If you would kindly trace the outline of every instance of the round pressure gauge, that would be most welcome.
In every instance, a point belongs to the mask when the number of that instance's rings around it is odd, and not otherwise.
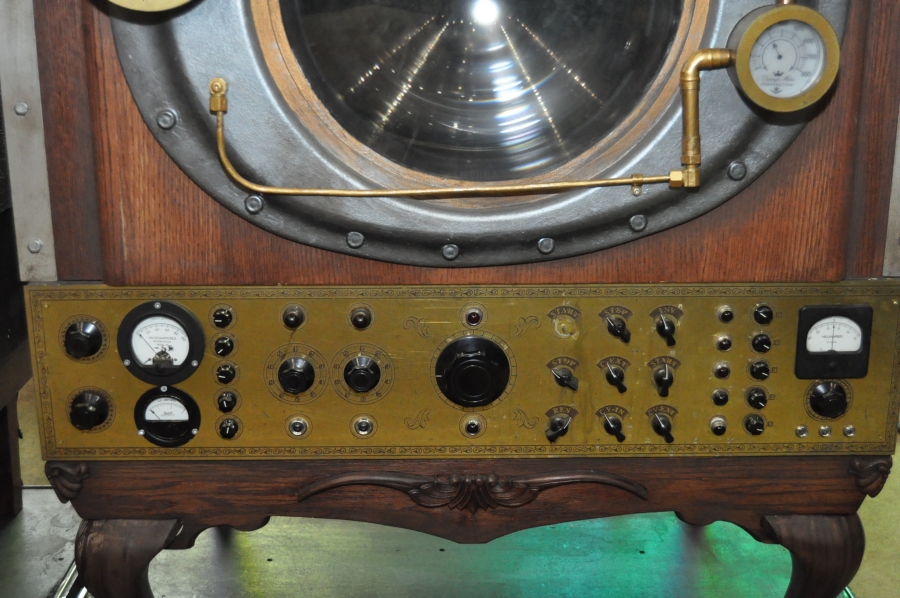
[[[164,447],[177,447],[186,444],[198,433],[200,424],[200,411],[198,405],[189,395],[178,389],[163,386],[149,391],[140,398],[135,407],[135,423],[138,429],[138,433],[152,443]]]
[[[118,331],[118,350],[124,365],[139,379],[154,384],[172,384],[185,380],[197,369],[203,356],[205,343],[202,329],[198,321],[189,311],[175,304],[164,302],[148,302],[134,309],[124,319]]]
[[[863,333],[859,324],[848,318],[840,316],[835,316],[822,319],[815,323],[808,332],[806,340],[806,349],[811,354],[836,353],[858,353],[862,347]]]
[[[736,52],[735,65],[730,71],[735,84],[752,102],[765,109],[777,112],[792,112],[808,107],[822,98],[831,88],[837,76],[840,60],[840,46],[836,33],[827,20],[815,10],[798,5],[765,6],[751,12],[738,23],[728,40],[728,47]]]

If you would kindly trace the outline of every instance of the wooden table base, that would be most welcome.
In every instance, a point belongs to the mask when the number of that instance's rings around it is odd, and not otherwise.
[[[247,531],[264,526],[270,516],[298,516],[366,521],[417,530],[463,543],[481,543],[522,529],[562,522],[634,513],[675,511],[682,520],[698,526],[722,520],[737,524],[759,541],[784,545],[793,555],[793,572],[787,598],[835,598],[858,571],[865,545],[862,526],[856,512],[866,495],[877,496],[891,470],[890,456],[830,456],[820,457],[634,458],[411,461],[229,462],[48,462],[45,470],[61,501],[70,501],[84,521],[76,539],[76,562],[94,598],[152,598],[147,575],[150,562],[162,549],[188,549],[200,533],[209,527],[227,525]]]

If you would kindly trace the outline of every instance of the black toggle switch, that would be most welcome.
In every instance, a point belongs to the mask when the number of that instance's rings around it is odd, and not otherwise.
[[[621,443],[625,441],[626,437],[623,431],[623,424],[621,420],[618,416],[604,413],[602,414],[604,421],[603,426],[605,431],[609,434],[616,437],[617,441]]]
[[[672,423],[668,416],[656,412],[651,419],[651,425],[654,432],[664,438],[667,443],[674,443],[674,438],[671,433],[673,428]]]
[[[664,398],[669,396],[669,389],[674,383],[674,373],[672,368],[667,364],[656,368],[653,374],[653,379],[656,385],[659,396]]]
[[[606,318],[608,325],[608,332],[615,337],[620,339],[625,343],[629,343],[631,339],[631,334],[627,327],[626,321],[622,317],[613,316]]]
[[[567,434],[572,420],[570,416],[562,414],[553,416],[550,420],[549,426],[546,431],[546,435],[549,441],[553,443],[561,437]]]
[[[667,346],[671,347],[676,345],[675,335],[676,329],[675,323],[669,318],[661,314],[656,323],[656,330],[658,334],[666,340]]]
[[[579,386],[579,381],[569,369],[560,367],[552,370],[552,373],[557,384],[562,387],[567,387],[574,391],[577,391]]]
[[[612,366],[611,364],[607,363],[606,379],[609,384],[616,387],[620,394],[624,393],[628,390],[624,383],[625,379],[625,372],[620,366]]]

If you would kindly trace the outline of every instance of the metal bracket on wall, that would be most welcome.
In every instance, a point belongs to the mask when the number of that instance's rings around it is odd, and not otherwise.
[[[893,179],[891,195],[887,234],[885,248],[883,272],[884,277],[900,277],[900,126],[898,126],[897,137],[897,143],[894,158]]]
[[[3,118],[5,123],[12,203],[14,212],[20,277],[22,281],[56,281],[57,276],[41,98],[32,0],[4,0],[0,6],[0,81],[3,97]]]

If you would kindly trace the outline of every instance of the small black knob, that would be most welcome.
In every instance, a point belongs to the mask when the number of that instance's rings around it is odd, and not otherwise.
[[[726,379],[730,376],[731,372],[730,366],[726,363],[720,363],[715,366],[714,370],[714,374],[717,378],[722,380]]]
[[[344,372],[344,379],[347,385],[356,393],[366,393],[374,389],[379,383],[381,376],[381,371],[377,362],[369,357],[359,356],[350,360],[345,367]]]
[[[831,381],[827,381],[819,384],[812,389],[810,396],[810,406],[814,412],[823,417],[830,418],[837,418],[845,414],[849,406],[846,392],[842,386],[836,382]]]
[[[668,416],[658,413],[651,416],[651,426],[654,432],[664,438],[667,443],[671,443],[674,442],[674,438],[671,433],[673,428],[672,423]]]
[[[284,325],[291,330],[295,330],[303,324],[305,318],[303,312],[298,308],[288,308],[282,315],[282,320]]]
[[[656,323],[656,330],[658,334],[666,340],[666,344],[670,347],[676,345],[675,335],[676,329],[675,323],[669,318],[663,315],[661,315]]]
[[[755,308],[753,316],[755,321],[759,324],[764,325],[771,323],[774,318],[774,311],[767,305],[760,305]]]
[[[218,328],[222,329],[227,328],[233,323],[233,311],[229,308],[219,308],[214,312],[212,317],[214,325]]]
[[[750,374],[752,378],[762,381],[767,379],[770,375],[770,367],[766,362],[762,361],[754,362],[750,367]]]
[[[350,317],[351,325],[358,330],[363,330],[369,327],[372,322],[372,312],[367,308],[358,308],[353,311]]]
[[[554,416],[550,419],[549,426],[545,433],[548,439],[551,443],[556,442],[557,439],[567,434],[571,423],[572,419],[569,415],[559,414]]]
[[[220,394],[217,399],[217,406],[218,410],[224,413],[230,413],[237,407],[237,398],[234,393],[226,391]]]
[[[237,435],[239,427],[238,423],[235,419],[229,418],[222,421],[219,426],[219,435],[224,439],[233,439]]]
[[[770,336],[766,334],[759,334],[754,336],[751,343],[754,351],[761,353],[766,353],[770,351],[772,347],[772,341]]]
[[[723,336],[718,339],[716,344],[718,351],[729,351],[732,347],[732,340],[728,337]]]
[[[757,436],[761,435],[765,429],[765,420],[760,415],[752,414],[745,418],[744,423],[745,430],[752,435]]]
[[[235,346],[233,337],[219,337],[214,343],[214,351],[217,356],[224,357],[230,355],[233,351]]]
[[[723,406],[727,404],[729,400],[729,394],[726,390],[722,389],[718,389],[712,393],[712,400],[715,405],[719,406]]]
[[[99,352],[103,343],[103,335],[99,328],[94,324],[90,322],[83,321],[74,323],[66,329],[64,344],[66,352],[71,356],[79,359],[93,356]]]
[[[631,339],[631,334],[627,327],[626,319],[616,316],[607,317],[607,328],[610,334],[615,337],[621,339],[624,343],[629,343]]]
[[[657,390],[660,397],[668,397],[669,393],[669,389],[674,383],[674,370],[666,364],[655,369],[653,373],[653,379],[657,387]]]
[[[85,431],[93,429],[102,424],[106,421],[109,415],[109,405],[108,400],[98,394],[89,391],[85,391],[77,395],[74,399],[71,406],[69,415],[71,424],[78,429]]]
[[[234,366],[230,364],[222,364],[217,368],[216,377],[220,384],[229,384],[236,378],[236,370]]]
[[[471,326],[478,326],[482,322],[483,318],[483,313],[480,309],[472,308],[466,314],[465,319],[467,324]]]
[[[278,373],[278,379],[280,384],[285,391],[291,394],[300,394],[310,389],[315,381],[315,369],[311,363],[304,359],[299,357],[294,357],[284,361],[279,368]]]
[[[725,420],[720,416],[715,416],[710,422],[710,428],[714,435],[719,436],[723,436],[727,431],[727,425]]]
[[[625,371],[620,367],[607,364],[607,370],[605,375],[607,382],[611,385],[616,387],[620,394],[625,393],[627,390],[625,383]]]
[[[746,396],[747,403],[753,408],[759,410],[765,408],[768,402],[768,395],[763,389],[757,388],[752,388],[747,391]]]
[[[473,436],[477,436],[481,433],[482,427],[481,422],[473,419],[466,422],[464,428],[467,435]]]
[[[730,323],[734,318],[734,310],[730,307],[721,307],[718,313],[719,320],[724,323]]]
[[[463,407],[478,407],[490,404],[504,393],[510,379],[510,364],[507,355],[496,342],[481,336],[465,336],[450,343],[441,353],[435,366],[435,376],[439,389],[449,400]]]
[[[552,370],[552,374],[556,383],[560,386],[568,388],[574,391],[577,391],[579,386],[579,381],[569,369],[560,367]]]
[[[621,420],[618,416],[610,414],[602,414],[604,430],[609,434],[616,437],[617,441],[621,443],[626,439],[625,435],[623,432],[623,424]]]

